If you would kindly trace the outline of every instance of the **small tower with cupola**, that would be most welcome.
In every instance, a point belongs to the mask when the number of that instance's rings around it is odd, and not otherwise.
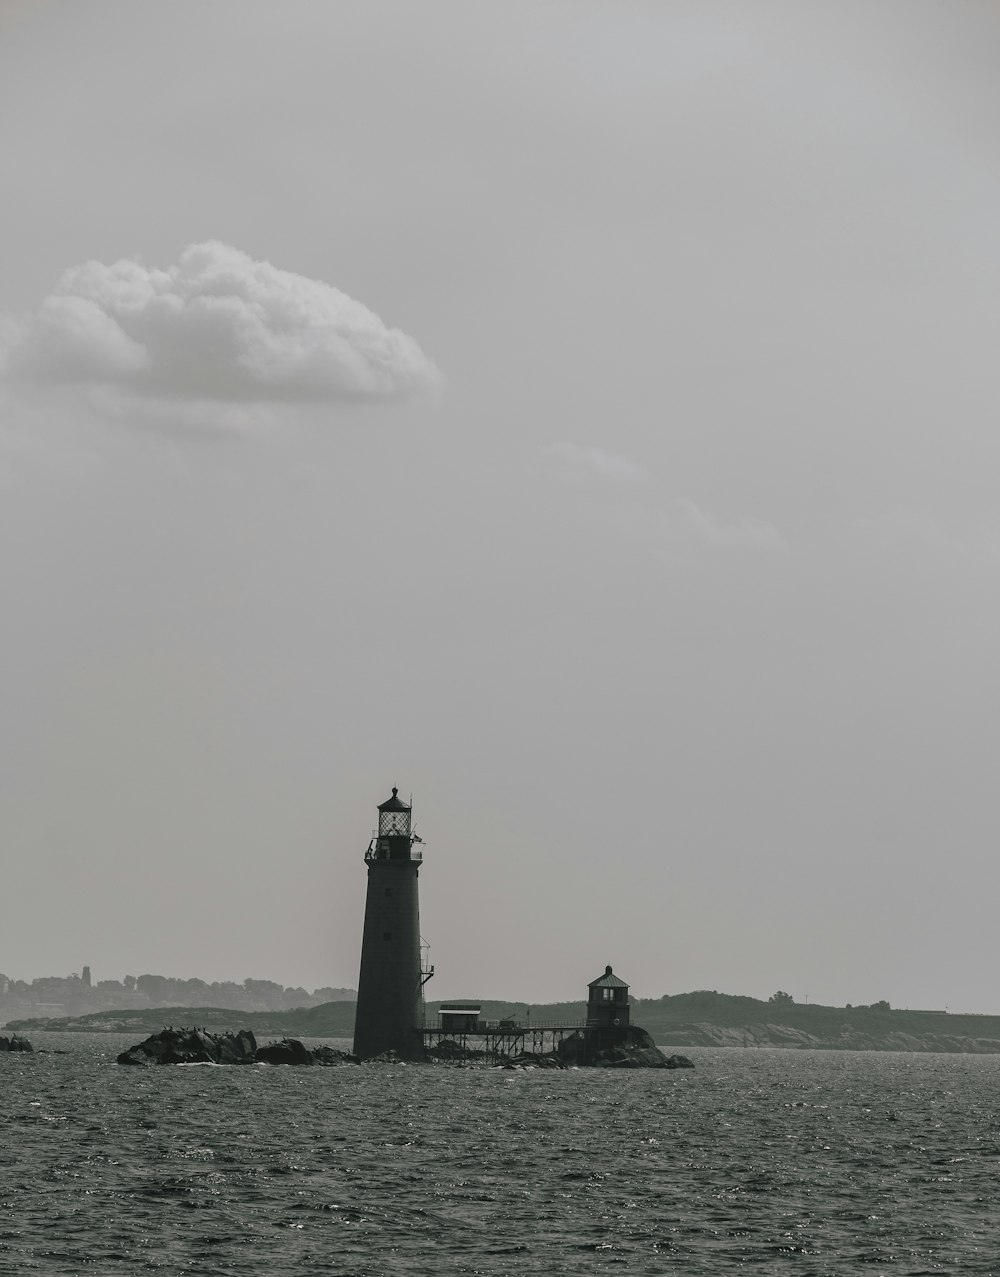
[[[626,1028],[629,1024],[629,985],[613,973],[612,967],[608,964],[603,975],[588,985],[587,1028],[611,1029]]]
[[[403,1060],[423,1060],[422,986],[430,973],[422,972],[418,896],[418,878],[422,855],[411,827],[412,807],[401,800],[394,786],[391,797],[378,806],[378,827],[365,855],[368,881],[355,1028],[354,1051],[362,1061],[392,1050]]]

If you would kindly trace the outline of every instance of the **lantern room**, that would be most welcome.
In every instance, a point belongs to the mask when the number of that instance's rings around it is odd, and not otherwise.
[[[378,806],[379,815],[377,832],[366,856],[367,860],[383,860],[404,861],[420,859],[419,855],[411,857],[411,848],[414,840],[411,829],[411,807],[398,797],[398,789],[393,787],[391,797]]]
[[[614,1028],[629,1026],[629,1007],[628,984],[613,973],[612,967],[608,964],[603,975],[588,985],[587,1027]]]

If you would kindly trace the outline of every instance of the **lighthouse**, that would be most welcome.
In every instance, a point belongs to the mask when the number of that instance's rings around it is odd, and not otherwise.
[[[401,800],[394,786],[391,797],[378,806],[378,827],[365,855],[368,880],[355,1027],[354,1052],[362,1061],[392,1049],[403,1061],[424,1059],[422,1003],[422,985],[433,971],[422,972],[419,919],[418,878],[422,855],[411,827],[412,807]]]

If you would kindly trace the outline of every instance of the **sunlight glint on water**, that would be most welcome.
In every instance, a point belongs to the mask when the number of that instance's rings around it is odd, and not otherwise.
[[[395,1066],[296,1069],[263,1067],[126,1069],[112,1063],[128,1040],[116,1036],[33,1034],[36,1047],[69,1049],[70,1055],[0,1056],[4,1156],[0,1165],[0,1272],[63,1274],[116,1272],[428,1274],[724,1273],[748,1268],[777,1273],[1000,1273],[996,1196],[1000,1185],[1000,1057],[722,1050],[693,1052],[695,1071],[517,1071]]]

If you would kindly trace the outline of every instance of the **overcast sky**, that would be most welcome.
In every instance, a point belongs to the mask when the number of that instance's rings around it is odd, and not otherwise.
[[[998,1012],[1000,490],[1000,18],[995,4],[899,2],[446,3],[6,0],[0,12],[0,365],[0,840],[0,970],[15,978],[93,968],[95,979],[143,973],[357,986],[368,842],[378,801],[411,790],[425,849],[421,922],[438,973],[427,995],[570,1000],[610,962],[640,997],[695,989]]]

